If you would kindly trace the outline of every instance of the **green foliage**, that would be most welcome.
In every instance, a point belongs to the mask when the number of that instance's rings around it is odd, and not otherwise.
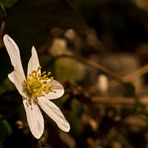
[[[85,66],[81,63],[75,60],[76,59],[64,58],[60,58],[62,59],[57,59],[55,62],[55,74],[56,78],[62,82],[67,81],[71,81],[73,82],[80,81],[84,78],[86,71],[86,70]]]
[[[129,82],[130,83],[125,83],[124,85],[124,89],[123,96],[126,97],[135,97],[136,96],[135,92],[135,88],[133,84]]]
[[[6,137],[12,134],[12,130],[9,124],[6,120],[4,120],[0,122],[0,143],[2,143],[5,139]]]
[[[39,47],[45,43],[45,42],[48,38],[49,33],[52,27],[60,27],[64,29],[71,28],[78,29],[80,30],[85,29],[86,25],[84,21],[78,13],[64,0],[37,0],[39,1],[33,0],[28,0],[22,1],[24,0],[19,0],[8,12],[8,16],[6,20],[6,29],[5,27],[6,33],[7,33],[14,39],[23,50],[30,50],[31,46],[34,45],[38,48]]]
[[[8,8],[13,6],[15,3],[16,2],[19,0],[1,0],[0,2],[3,6]]]
[[[3,5],[0,3],[0,21],[2,21],[6,15]]]
[[[83,123],[81,119],[81,116],[83,112],[83,106],[81,106],[81,105],[77,100],[73,100],[72,105],[72,111],[69,117],[69,118],[71,125],[71,130],[73,134],[77,136],[80,135],[83,130]]]

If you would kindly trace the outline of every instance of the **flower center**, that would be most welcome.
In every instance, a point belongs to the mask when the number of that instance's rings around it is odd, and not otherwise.
[[[53,92],[53,84],[52,86],[50,82],[53,80],[53,77],[49,77],[50,73],[51,74],[50,72],[46,73],[45,70],[42,74],[40,71],[41,71],[41,67],[37,67],[39,68],[36,70],[34,70],[30,73],[25,82],[25,90],[26,90],[28,95],[32,98],[32,97],[34,98],[44,96],[44,95],[50,93],[48,92]]]

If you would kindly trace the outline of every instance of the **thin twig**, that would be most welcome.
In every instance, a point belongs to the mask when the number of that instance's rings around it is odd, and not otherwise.
[[[72,58],[77,60],[82,63],[92,67],[109,76],[110,76],[115,79],[120,83],[122,84],[125,83],[123,79],[115,73],[110,70],[106,67],[102,65],[99,63],[97,63],[89,59],[84,58],[77,55],[69,54],[64,54],[66,55],[62,55],[55,57],[56,59],[61,58]]]
[[[135,98],[131,98],[117,97],[113,97],[107,96],[109,97],[96,97],[92,98],[92,102],[96,104],[96,103],[101,105],[102,104],[118,105],[123,105],[134,106],[137,102]],[[140,104],[141,103],[143,105],[147,106],[148,104],[148,96],[143,96],[145,97],[142,97],[138,100]]]
[[[140,77],[145,74],[148,73],[148,65],[146,65],[144,66],[129,74],[123,77],[124,80],[127,81],[131,81],[139,77]]]
[[[133,82],[134,81],[145,74],[148,73],[148,65],[144,65],[146,66],[141,67],[133,72],[131,72],[131,73],[124,76],[121,78],[125,81],[123,82]],[[114,87],[120,85],[117,81],[113,80],[111,80],[110,83],[110,87]]]
[[[101,63],[96,63],[95,61],[81,57],[77,55],[69,54],[71,55],[65,54],[67,55],[61,55],[54,58],[72,58],[77,60],[84,64],[88,65],[98,70],[107,75],[112,77],[113,78],[118,82],[121,84],[123,84],[127,82],[129,82],[138,78],[139,77],[140,77],[145,74],[148,73],[148,65],[146,65],[138,69],[133,72],[122,77],[122,78],[118,75],[110,70],[106,67],[100,64]]]

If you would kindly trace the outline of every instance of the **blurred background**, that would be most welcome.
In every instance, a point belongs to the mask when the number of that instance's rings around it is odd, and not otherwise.
[[[66,0],[0,0],[0,148],[27,148],[120,148],[148,148],[148,0]],[[12,37],[18,45],[20,49],[23,66],[26,71],[28,61],[31,55],[31,48],[33,44],[36,47],[43,70],[50,71],[53,77],[64,85],[65,93],[63,97],[54,101],[60,108],[70,124],[71,128],[69,133],[62,132],[56,125],[47,115],[43,113],[45,121],[45,130],[43,136],[38,141],[33,137],[29,130],[24,109],[22,103],[22,99],[13,84],[9,81],[7,76],[13,69],[2,40],[4,34],[8,33]]]

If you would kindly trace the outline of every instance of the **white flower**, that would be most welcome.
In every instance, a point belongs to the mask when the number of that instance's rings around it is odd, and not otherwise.
[[[40,108],[49,116],[54,120],[59,128],[66,132],[70,131],[70,126],[69,124],[58,107],[53,103],[49,100],[55,99],[61,97],[64,93],[64,89],[62,85],[51,77],[49,77],[50,73],[47,74],[46,72],[41,73],[41,68],[39,62],[37,53],[35,48],[33,46],[32,49],[32,55],[28,63],[27,78],[25,76],[21,61],[20,54],[20,52],[15,42],[6,34],[3,39],[8,53],[10,57],[11,63],[15,70],[8,75],[9,79],[13,82],[15,86],[23,98],[23,102],[26,113],[28,123],[31,131],[34,137],[38,139],[42,136],[44,129],[44,121]]]

